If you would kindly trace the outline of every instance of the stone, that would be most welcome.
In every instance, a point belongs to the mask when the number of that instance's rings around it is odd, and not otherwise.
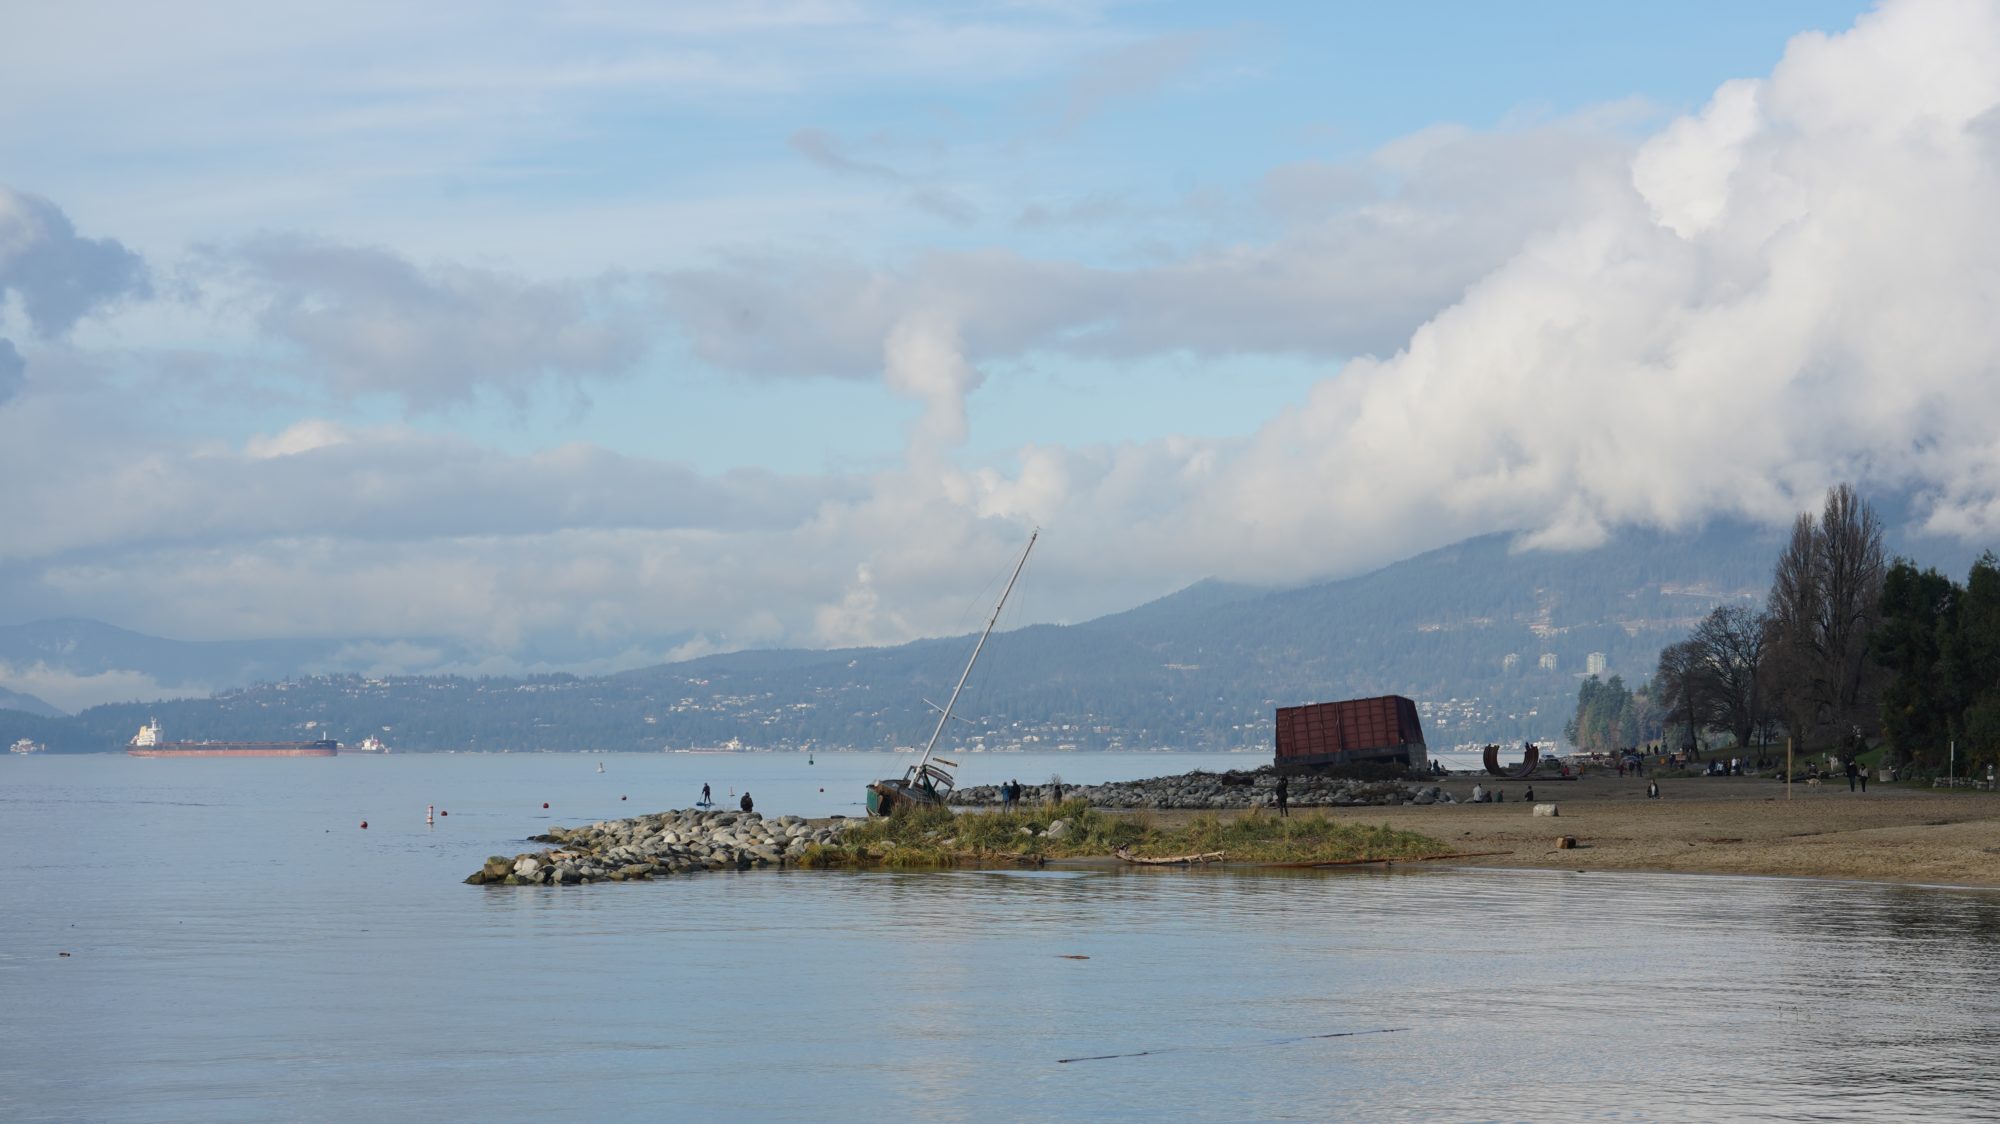
[[[502,878],[513,869],[514,861],[504,856],[492,856],[487,859],[481,872],[490,878]]]
[[[1559,816],[1559,806],[1554,803],[1536,803],[1533,808],[1533,817],[1554,817]]]
[[[1044,833],[1046,838],[1053,839],[1061,839],[1067,836],[1070,826],[1066,820],[1058,818],[1051,822]]]

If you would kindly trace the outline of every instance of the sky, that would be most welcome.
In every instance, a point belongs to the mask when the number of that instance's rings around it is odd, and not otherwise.
[[[1840,480],[1912,494],[1925,531],[1980,543],[2000,524],[2000,212],[2000,5],[1982,0],[1635,4],[890,4],[350,3],[308,12],[257,4],[84,3],[14,7],[0,55],[0,623],[78,615],[173,638],[440,638],[471,652],[468,670],[611,669],[746,647],[877,645],[973,629],[1031,528],[1044,530],[1012,621],[1084,621],[1207,578],[1281,585],[1346,576],[1483,532],[1517,532],[1521,549],[1585,548],[1628,526],[1687,528],[1721,516],[1784,523]],[[381,645],[381,671],[426,662],[423,645]],[[0,683],[49,686],[22,668],[0,668]]]

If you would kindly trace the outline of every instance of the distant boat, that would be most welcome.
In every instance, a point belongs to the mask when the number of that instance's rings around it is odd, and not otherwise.
[[[392,751],[377,737],[373,735],[369,735],[351,749],[351,752],[380,753],[387,753]]]
[[[600,761],[596,766],[596,772],[600,774],[606,772],[603,765]]]
[[[910,767],[903,777],[881,780],[867,785],[866,810],[870,816],[890,816],[909,808],[946,806],[955,783],[953,772],[958,764],[932,755],[987,639],[990,635],[1038,537],[1037,529],[1031,536],[958,682],[944,707],[940,708],[940,718],[918,762]]]
[[[224,742],[220,741],[170,742],[162,740],[162,732],[156,718],[138,730],[128,744],[128,755],[142,757],[329,757],[338,754],[339,742],[329,738],[306,742]]]
[[[47,747],[24,737],[15,741],[10,748],[10,752],[14,754],[31,754],[45,752]]]

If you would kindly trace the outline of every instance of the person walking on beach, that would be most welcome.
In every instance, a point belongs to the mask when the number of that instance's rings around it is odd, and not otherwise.
[[[739,802],[740,808],[743,813],[752,813],[754,806],[751,795],[746,789]]]
[[[1858,764],[1855,759],[1850,758],[1846,763],[1845,772],[1850,784],[1850,793],[1854,792],[1860,772]]]
[[[1288,817],[1288,781],[1286,777],[1280,776],[1277,781],[1275,792],[1276,804],[1281,817]]]

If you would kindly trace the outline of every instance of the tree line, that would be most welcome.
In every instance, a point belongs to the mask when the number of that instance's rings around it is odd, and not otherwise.
[[[1762,606],[1727,605],[1716,608],[1683,639],[1662,649],[1652,681],[1631,692],[1617,679],[1585,682],[1568,732],[1571,742],[1590,750],[1646,743],[1656,719],[1658,741],[1668,750],[1713,743],[1758,753],[1788,737],[1800,748],[1850,755],[1880,744],[1895,763],[1942,770],[1950,753],[1968,767],[2000,760],[2000,563],[1990,551],[1975,562],[1964,584],[1906,559],[1885,560],[1882,522],[1849,484],[1831,488],[1820,512],[1800,514],[1774,565],[1772,584]]]

